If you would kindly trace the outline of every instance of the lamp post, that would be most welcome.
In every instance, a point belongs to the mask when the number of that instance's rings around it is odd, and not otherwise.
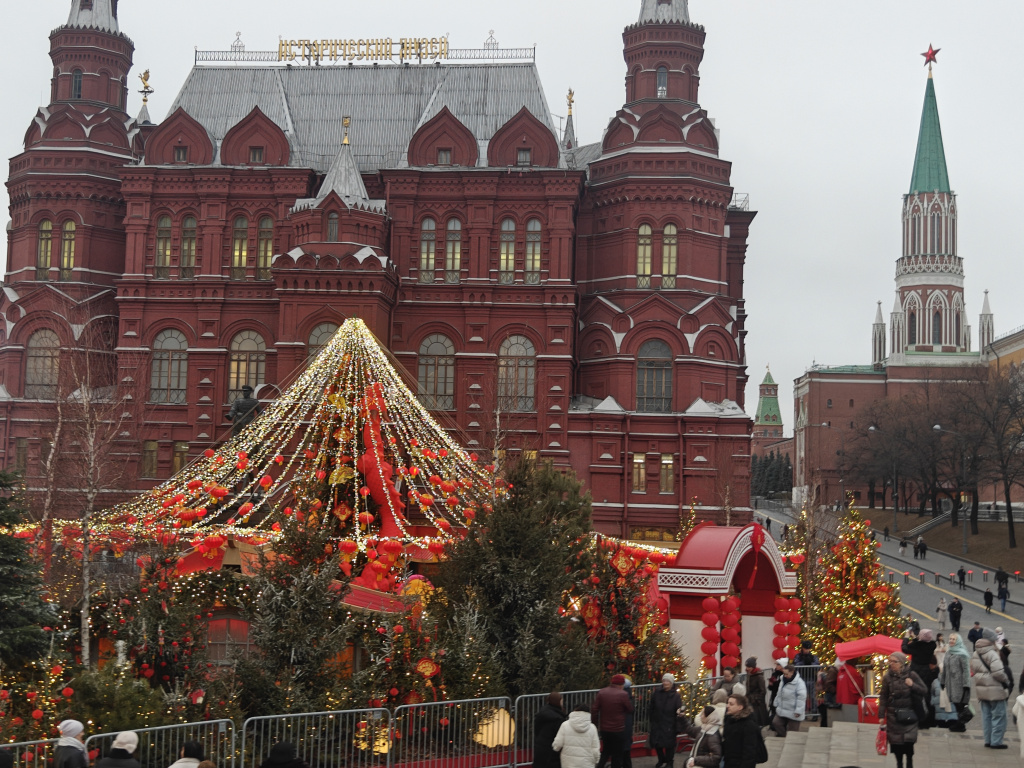
[[[968,552],[967,517],[966,508],[964,505],[964,492],[963,490],[967,483],[967,472],[966,468],[967,462],[966,448],[964,436],[960,433],[955,431],[942,428],[938,423],[933,426],[933,431],[937,433],[947,433],[955,436],[960,447],[961,451],[961,475],[960,506],[961,512],[959,521],[962,528],[962,554],[967,556]]]
[[[894,519],[894,533],[898,533],[900,529],[898,520],[899,504],[898,469],[898,454],[893,450],[893,463],[892,484]],[[881,433],[882,431],[876,425],[872,425],[868,428],[870,433]]]

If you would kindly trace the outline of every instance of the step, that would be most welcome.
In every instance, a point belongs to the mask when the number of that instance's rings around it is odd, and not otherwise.
[[[766,741],[770,756],[778,749],[776,745],[781,743],[782,747],[780,752],[778,761],[773,764],[770,759],[768,765],[773,765],[779,768],[794,768],[801,765],[804,755],[804,751],[808,736],[807,732],[795,732],[787,734],[785,740],[770,735]]]
[[[831,759],[833,732],[832,728],[812,727],[807,732],[807,737],[802,762],[794,765],[799,765],[803,768],[828,768],[832,764]]]
[[[788,739],[781,739],[770,735],[765,739],[765,743],[769,757],[768,761],[764,764],[766,768],[783,768],[789,764],[782,761],[782,755]]]

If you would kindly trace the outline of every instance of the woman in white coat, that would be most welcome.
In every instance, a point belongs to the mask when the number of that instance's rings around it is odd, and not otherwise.
[[[566,720],[560,727],[551,748],[560,753],[560,768],[594,768],[600,758],[600,742],[596,726],[591,721],[590,708],[584,705],[577,705]]]
[[[804,720],[807,696],[806,686],[802,679],[797,675],[794,667],[788,666],[784,668],[778,691],[773,699],[772,703],[776,711],[776,715],[772,722],[772,728],[778,736],[785,737],[787,732],[800,730],[800,722]]]

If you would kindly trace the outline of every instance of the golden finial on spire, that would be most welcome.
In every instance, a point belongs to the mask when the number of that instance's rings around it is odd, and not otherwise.
[[[574,91],[570,88],[567,98],[568,108],[568,115],[572,116],[573,112],[573,105],[575,100]]]
[[[144,105],[148,103],[148,96],[155,92],[150,86],[149,82],[150,74],[150,70],[146,69],[139,77],[143,85],[143,89],[139,91],[143,96],[143,103]]]
[[[343,125],[345,132],[344,134],[343,145],[350,145],[349,136],[349,128],[351,124],[351,116],[343,116]]]

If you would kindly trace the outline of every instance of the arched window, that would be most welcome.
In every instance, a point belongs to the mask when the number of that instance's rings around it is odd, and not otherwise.
[[[909,255],[915,255],[920,253],[919,243],[920,216],[915,212],[912,216],[911,239]]]
[[[339,216],[337,212],[332,212],[328,214],[327,238],[327,242],[338,242],[339,234]]]
[[[318,325],[311,331],[308,341],[308,351],[307,358],[309,362],[313,361],[327,345],[339,328],[337,324],[330,322],[326,322]]]
[[[534,218],[527,221],[527,227],[525,261],[525,283],[530,284],[539,284],[541,271],[542,237],[542,226],[539,219]]]
[[[53,226],[51,220],[43,220],[39,226],[37,253],[36,276],[36,280],[43,281],[49,279],[49,270],[51,265],[52,253],[52,244]]]
[[[942,320],[943,320],[941,311],[936,310],[933,315],[932,322],[932,344],[937,346],[942,344]]]
[[[71,98],[77,100],[82,99],[83,81],[83,72],[79,68],[72,71],[72,81]]]
[[[498,406],[500,410],[508,412],[532,412],[535,406],[535,348],[531,341],[524,336],[514,335],[505,339],[500,348],[499,357],[498,386]]]
[[[157,225],[155,258],[154,277],[158,279],[168,279],[170,275],[169,269],[171,258],[171,216],[164,215],[159,218]]]
[[[672,405],[672,374],[673,356],[670,348],[664,341],[652,340],[645,343],[640,349],[638,355],[637,384],[637,411],[648,413],[670,413]]]
[[[462,226],[458,219],[450,219],[447,224],[445,282],[449,284],[459,284],[461,276]]]
[[[166,329],[158,334],[153,344],[151,375],[150,401],[154,403],[184,404],[186,400],[188,369],[188,344],[184,335],[176,329]]]
[[[186,216],[182,223],[182,232],[181,251],[179,261],[179,277],[186,279],[195,277],[195,271],[197,251],[197,219],[193,216]]]
[[[418,372],[418,397],[421,404],[431,410],[453,410],[454,406],[455,349],[449,338],[439,334],[434,334],[425,339],[419,349]]]
[[[514,220],[507,218],[501,222],[499,265],[499,283],[510,284],[514,282],[516,225]]]
[[[937,212],[933,212],[931,216],[931,253],[937,254],[942,252],[941,243],[941,215]]]
[[[266,345],[262,336],[254,331],[243,331],[232,339],[230,347],[229,370],[229,400],[232,401],[241,396],[241,390],[244,385],[249,385],[255,389],[264,383],[265,379]]]
[[[257,280],[270,280],[272,276],[271,271],[273,252],[274,221],[269,217],[264,217],[259,220],[258,237],[257,266]]]
[[[435,278],[436,258],[436,221],[431,218],[425,218],[421,225],[421,243],[419,269],[419,283],[433,283]]]
[[[667,98],[668,82],[668,69],[663,66],[657,69],[657,98],[662,99]]]
[[[661,288],[671,289],[676,287],[676,278],[678,263],[678,230],[674,224],[669,224],[664,228],[662,246],[662,275]]]
[[[63,224],[61,251],[60,278],[63,282],[72,280],[75,259],[76,237],[76,224],[72,221],[68,221]]]
[[[908,314],[907,326],[908,340],[908,345],[916,345],[918,336],[916,312],[912,310]]]
[[[233,226],[233,239],[231,278],[243,281],[246,277],[248,242],[248,219],[242,215],[234,219]]]
[[[53,400],[57,393],[60,350],[60,339],[53,330],[43,329],[32,334],[27,343],[25,382],[25,395],[26,399]]]
[[[651,284],[651,263],[652,241],[652,228],[648,225],[644,224],[639,229],[637,253],[636,280],[637,279],[637,288],[650,288]]]
[[[963,346],[962,339],[962,326],[961,311],[958,309],[955,313],[954,327],[955,337],[952,343],[957,346]]]

